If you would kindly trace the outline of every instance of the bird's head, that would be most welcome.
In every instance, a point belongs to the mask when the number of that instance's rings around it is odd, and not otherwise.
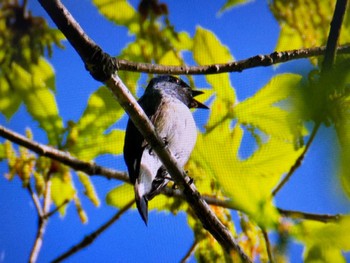
[[[147,87],[145,92],[148,93],[158,92],[164,96],[170,96],[178,99],[184,103],[184,104],[190,108],[201,108],[208,109],[208,107],[195,99],[194,97],[198,95],[203,94],[203,92],[198,90],[192,90],[189,85],[179,78],[169,75],[162,75],[152,79]]]

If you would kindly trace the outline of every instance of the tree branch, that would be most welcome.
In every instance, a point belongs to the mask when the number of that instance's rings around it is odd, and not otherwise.
[[[109,220],[96,230],[90,234],[84,237],[83,240],[78,243],[72,247],[67,251],[52,261],[52,263],[56,263],[60,262],[81,250],[82,249],[89,245],[100,235],[107,229],[116,221],[133,205],[135,201],[133,200],[128,203],[121,209],[111,218]]]
[[[228,229],[221,223],[201,196],[193,184],[190,183],[190,179],[178,164],[171,153],[157,133],[153,125],[136,100],[117,75],[114,74],[115,66],[111,58],[105,53],[88,38],[78,24],[59,0],[50,0],[52,1],[38,0],[62,32],[72,44],[79,54],[93,77],[98,80],[103,81],[110,89],[135,125],[146,140],[154,150],[176,183],[183,191],[187,201],[190,205],[202,223],[204,228],[208,230],[227,252],[245,262],[250,262],[250,260],[240,247]]]
[[[317,56],[321,56],[325,54],[326,47],[316,47],[312,48],[307,48],[295,50],[291,50],[280,52],[275,52],[263,55],[258,55],[238,61],[221,64],[217,64],[198,66],[189,66],[185,65],[181,66],[173,66],[159,65],[148,63],[143,63],[135,62],[114,58],[114,63],[118,70],[130,71],[148,73],[156,74],[193,75],[215,74],[231,72],[241,72],[244,70],[257,67],[264,67],[273,65],[298,59],[308,58]],[[339,54],[350,54],[350,45],[344,45],[336,48]]]
[[[343,21],[346,8],[347,4],[347,0],[337,0],[336,5],[331,23],[330,32],[328,36],[325,54],[323,64],[322,70],[324,71],[328,71],[332,68],[336,54],[337,50],[337,45],[340,34],[341,26]]]
[[[127,173],[115,171],[110,169],[99,166],[94,163],[82,161],[72,156],[66,152],[60,151],[52,147],[44,145],[29,139],[24,136],[19,134],[4,127],[0,125],[0,136],[18,144],[27,148],[40,155],[45,156],[69,166],[75,170],[84,172],[89,175],[103,175],[109,179],[117,179],[126,182],[130,181],[129,180]]]

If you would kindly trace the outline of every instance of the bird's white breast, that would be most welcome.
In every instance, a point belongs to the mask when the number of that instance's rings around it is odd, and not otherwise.
[[[164,98],[164,103],[161,104],[159,109],[162,114],[157,114],[153,122],[157,131],[161,138],[163,138],[167,144],[167,146],[182,167],[186,164],[195,145],[197,136],[197,131],[195,121],[189,108],[176,98]],[[146,149],[145,148],[140,164],[141,182],[145,184],[144,187],[149,188],[151,183],[155,177],[158,170],[162,164],[155,153]],[[143,190],[147,192],[148,188]]]

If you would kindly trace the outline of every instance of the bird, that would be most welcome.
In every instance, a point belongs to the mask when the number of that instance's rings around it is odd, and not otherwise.
[[[197,95],[203,94],[203,92],[198,90],[194,90],[185,82],[180,78],[170,75],[162,75],[152,78],[145,90],[144,94],[140,98],[138,102],[154,126],[157,132],[182,168],[186,164],[195,145],[197,137],[197,128],[192,114],[190,108],[199,108],[208,109],[208,107],[195,99]],[[129,176],[131,182],[134,186],[135,200],[139,213],[147,227],[148,221],[148,202],[158,194],[168,183],[171,178],[166,169],[147,141],[144,138],[135,126],[133,122],[129,119],[126,128],[123,153]]]

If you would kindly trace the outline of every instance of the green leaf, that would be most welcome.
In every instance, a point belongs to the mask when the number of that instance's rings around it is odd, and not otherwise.
[[[95,206],[99,206],[100,205],[100,201],[94,186],[90,179],[90,176],[86,175],[86,174],[81,172],[77,172],[78,178],[84,187],[84,193]]]
[[[113,1],[109,0],[93,0],[93,2],[96,6],[100,12],[102,14],[108,19],[114,22],[119,25],[128,25],[137,18],[137,13],[135,9],[129,4],[127,0],[117,0]]]
[[[305,258],[307,262],[345,262],[345,258],[341,255],[341,251],[350,251],[350,242],[349,244],[350,236],[350,215],[346,215],[341,217],[338,221],[326,223],[311,221],[304,221],[293,226],[291,233],[298,240],[305,244],[306,248]]]
[[[149,200],[148,207],[149,211],[155,210],[158,211],[170,211],[175,214],[181,210],[185,211],[188,207],[187,203],[182,200],[171,197],[168,197],[164,195],[158,195],[150,201]],[[107,194],[106,199],[107,204],[118,208],[122,208],[131,200],[135,198],[134,190],[132,184],[125,183],[113,189]],[[133,205],[133,209],[136,209],[136,205]]]
[[[258,128],[262,131],[269,135],[292,142],[296,142],[302,134],[307,133],[301,124],[303,114],[302,107],[299,106],[303,101],[299,94],[299,84],[302,77],[300,75],[292,74],[281,74],[272,78],[269,83],[260,90],[253,96],[235,106],[233,112],[234,115],[240,123],[253,126]]]
[[[9,84],[7,80],[1,75],[0,76],[0,95],[1,93],[0,100],[0,112],[9,120],[18,109],[22,101],[22,100],[18,94],[15,90],[11,89]]]
[[[124,113],[123,109],[120,105],[114,98],[112,94],[106,87],[102,86],[90,96],[87,106],[83,114],[77,123],[76,126],[79,132],[79,136],[86,137],[93,137],[102,133],[114,123],[121,118]]]
[[[5,147],[3,143],[0,143],[0,161],[1,161],[6,158]]]
[[[253,0],[227,0],[223,7],[222,6],[219,12],[221,13],[226,11],[230,9],[239,5],[245,4],[250,2]]]
[[[295,162],[296,158],[300,155],[302,149],[296,150],[292,144],[272,137],[266,142],[261,145],[250,157],[245,160],[241,160],[238,153],[243,135],[243,131],[238,124],[234,129],[230,130],[230,121],[228,120],[209,133],[199,135],[194,153],[197,157],[197,161],[206,172],[206,173],[216,177],[225,193],[232,199],[232,204],[237,208],[249,214],[259,225],[266,226],[270,226],[277,221],[278,215],[271,198],[271,193],[283,174],[288,171]]]
[[[199,27],[198,26],[193,41],[193,48],[192,50],[194,59],[199,65],[203,65],[230,62],[234,60],[228,48],[220,42],[213,32]],[[235,92],[230,81],[229,74],[226,73],[213,76],[215,75],[206,75],[205,78],[211,86],[215,93],[216,97],[211,108],[210,116],[207,124],[207,128],[212,128],[226,118],[235,102],[236,98]]]
[[[13,82],[14,87],[23,100],[30,115],[39,123],[40,127],[46,131],[50,144],[55,145],[59,145],[61,136],[63,131],[63,125],[61,117],[59,115],[57,106],[54,94],[50,90],[48,84],[52,82],[52,73],[53,71],[48,68],[50,67],[46,61],[42,60],[39,64],[31,66],[30,72],[15,63],[12,64],[12,72],[11,78],[17,81]]]
[[[124,137],[125,131],[123,130],[114,130],[106,134],[97,134],[93,137],[86,137],[80,136],[78,141],[74,145],[70,147],[70,152],[76,156],[84,160],[91,160],[98,156],[102,154],[111,154],[118,155],[123,152]]]
[[[60,207],[59,211],[61,215],[65,215],[66,209],[66,205],[62,206],[64,202],[74,199],[76,192],[72,181],[71,174],[67,171],[63,173],[58,173],[54,174],[51,178],[51,197],[56,207]]]

